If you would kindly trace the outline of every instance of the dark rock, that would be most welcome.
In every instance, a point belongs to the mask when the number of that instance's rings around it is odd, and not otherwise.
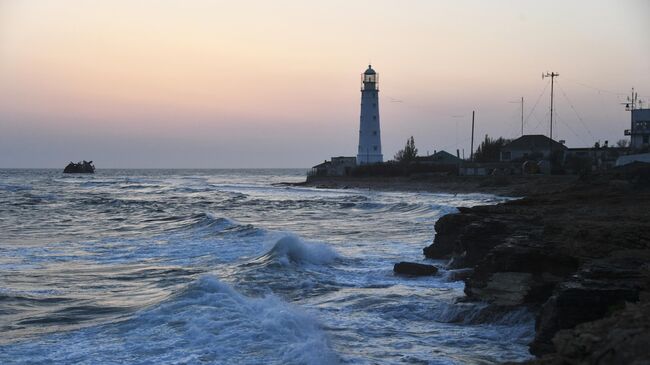
[[[452,270],[448,271],[448,275],[447,277],[449,281],[459,281],[464,280],[468,278],[473,274],[474,270],[470,268],[466,268],[464,269],[460,269]]]
[[[648,276],[643,270],[649,259],[635,254],[631,257],[620,257],[598,260],[586,264],[572,279],[560,284],[552,296],[543,306],[536,321],[536,336],[531,346],[531,353],[539,356],[545,354],[553,352],[555,349],[551,341],[556,333],[563,329],[570,329],[579,324],[599,319],[624,306],[626,302],[638,302],[640,292],[647,287]]]
[[[70,162],[65,168],[63,172],[66,173],[95,173],[95,168],[93,164],[92,166],[92,161],[85,161],[76,163]]]
[[[431,265],[422,264],[409,262],[400,262],[395,264],[393,270],[395,273],[400,274],[412,276],[423,276],[432,275],[436,274],[438,270],[435,266]]]
[[[465,226],[479,219],[477,216],[469,214],[466,210],[464,214],[447,214],[438,219],[435,224],[435,229],[436,233],[433,244],[424,248],[423,250],[425,257],[433,259],[447,259],[451,257],[457,244],[458,239]]]
[[[605,319],[580,325],[574,329],[561,331],[554,337],[553,342],[558,353],[556,359],[565,363],[606,364],[650,364],[650,351],[647,347],[650,343],[650,302],[637,305],[629,304],[624,309]]]
[[[579,263],[577,259],[557,253],[555,245],[551,243],[544,245],[525,236],[516,236],[506,239],[506,243],[497,246],[488,253],[476,266],[473,274],[466,279],[465,293],[471,298],[491,302],[502,305],[541,304],[550,296],[557,283],[573,273],[578,267]]]
[[[554,336],[552,343],[557,352],[547,354],[540,358],[523,363],[529,365],[599,364],[607,365],[632,364],[641,365],[650,364],[650,356],[648,350],[648,344],[650,344],[650,302],[642,302],[637,304],[626,303],[624,307],[605,318],[581,324],[572,329],[561,330]]]
[[[436,234],[433,244],[423,250],[426,257],[449,259],[448,269],[467,268],[468,275],[464,278],[466,299],[470,301],[482,301],[501,307],[524,305],[536,312],[536,336],[530,352],[545,357],[533,363],[573,364],[598,362],[588,351],[597,351],[607,364],[630,363],[641,359],[638,342],[648,338],[631,333],[633,340],[630,357],[616,357],[628,337],[626,326],[617,333],[618,338],[603,334],[590,339],[592,331],[582,336],[579,331],[619,311],[629,303],[640,301],[642,293],[650,292],[650,184],[641,182],[650,181],[650,166],[642,166],[633,168],[588,176],[551,194],[536,195],[495,205],[459,209],[458,213],[444,216],[435,224]],[[609,348],[599,353],[598,344]]]

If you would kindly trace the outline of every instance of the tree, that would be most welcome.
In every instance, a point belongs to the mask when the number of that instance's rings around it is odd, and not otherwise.
[[[415,146],[413,135],[407,141],[405,147],[397,152],[394,157],[397,162],[404,163],[414,161],[417,156],[418,149]]]
[[[485,140],[481,143],[476,151],[473,156],[473,160],[477,162],[496,162],[500,161],[500,156],[501,148],[505,145],[511,141],[502,137],[495,139],[489,138],[486,134]]]
[[[626,148],[630,145],[629,144],[630,141],[626,139],[621,139],[617,141],[616,146],[622,148]]]

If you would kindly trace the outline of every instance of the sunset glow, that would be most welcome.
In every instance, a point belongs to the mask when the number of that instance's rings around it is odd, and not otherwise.
[[[371,61],[379,74],[385,156],[391,157],[411,134],[422,151],[467,149],[468,123],[472,110],[477,110],[477,134],[511,137],[518,132],[518,106],[508,102],[525,96],[527,115],[547,83],[539,77],[544,70],[560,72],[558,82],[564,94],[558,94],[558,136],[572,146],[592,145],[597,139],[616,141],[630,119],[619,103],[634,85],[642,96],[650,95],[649,3],[645,1],[556,1],[540,3],[529,1],[411,1],[331,1],[318,3],[291,1],[1,1],[0,8],[0,167],[56,167],[69,160],[89,156],[109,167],[306,167],[332,155],[355,155],[359,107],[359,75]],[[545,94],[527,122],[528,132],[547,133],[548,99]]]

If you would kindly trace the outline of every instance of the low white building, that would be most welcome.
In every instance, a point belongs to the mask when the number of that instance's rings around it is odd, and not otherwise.
[[[311,176],[347,176],[351,174],[352,170],[356,165],[356,157],[348,157],[341,156],[337,157],[332,157],[330,162],[326,160],[322,163],[312,167],[312,169],[309,174]]]
[[[642,154],[635,154],[631,155],[621,156],[616,160],[616,166],[621,166],[629,164],[635,162],[641,162],[650,163],[650,153],[646,153]]]
[[[631,128],[624,132],[625,136],[630,136],[630,149],[638,151],[650,148],[650,109],[633,109],[631,112]]]

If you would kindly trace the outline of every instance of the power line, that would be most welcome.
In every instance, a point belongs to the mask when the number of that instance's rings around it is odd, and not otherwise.
[[[559,87],[563,95],[569,104],[571,108],[575,113],[578,119],[593,139],[596,140],[595,136],[592,133],[582,118],[579,114],[570,100],[562,87],[561,87],[558,82],[558,87]]]
[[[547,83],[542,91],[538,97],[533,107],[526,118],[524,122],[524,125],[526,125],[528,121],[528,120],[535,110],[535,109],[545,92],[550,82],[548,83]],[[537,128],[536,126],[535,129]]]
[[[538,122],[536,126],[535,126],[533,130],[537,131],[537,129],[543,122],[543,120],[538,118],[536,114],[533,114],[533,115]],[[548,110],[544,115],[545,118],[548,114]]]
[[[581,135],[578,134],[567,122],[560,118],[558,114],[556,112],[556,116],[555,114],[556,119],[561,121],[570,131],[584,143],[588,146],[590,142],[586,142]]]
[[[589,85],[579,81],[569,78],[565,77],[565,79],[569,80],[569,81],[581,86],[598,91],[604,93],[621,96],[627,96],[627,93],[623,93],[604,89]]]

